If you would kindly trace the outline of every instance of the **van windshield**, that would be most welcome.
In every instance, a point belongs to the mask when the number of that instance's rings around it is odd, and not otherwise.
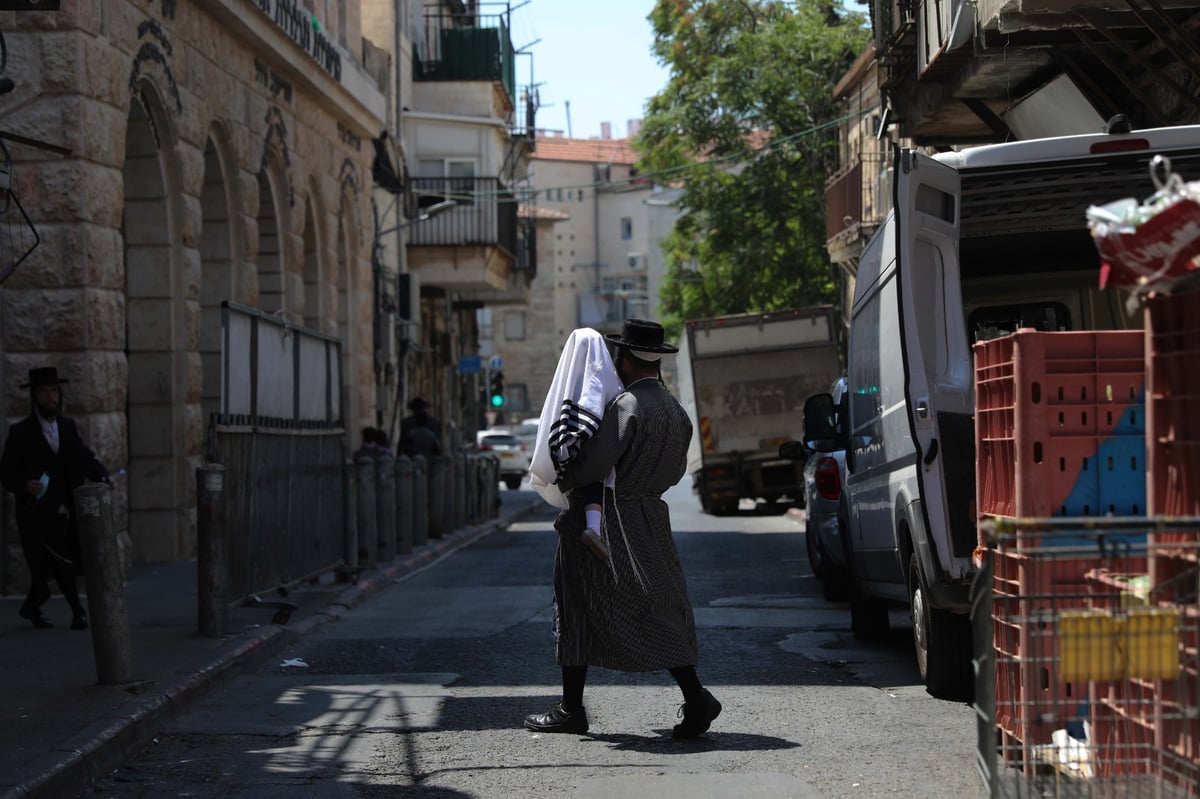
[[[969,314],[967,322],[972,344],[1008,335],[1022,328],[1030,328],[1044,332],[1059,332],[1072,330],[1070,312],[1065,304],[1058,302],[1037,302],[977,308]]]

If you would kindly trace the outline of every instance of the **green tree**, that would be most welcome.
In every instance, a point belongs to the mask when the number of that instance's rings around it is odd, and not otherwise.
[[[667,271],[660,302],[663,322],[675,333],[685,319],[733,313],[766,311],[836,300],[836,288],[825,245],[824,182],[838,165],[833,87],[865,47],[871,34],[863,14],[844,10],[835,0],[784,2],[780,0],[658,0],[649,17],[655,33],[653,52],[671,72],[666,89],[650,100],[637,144],[640,170],[654,174],[659,183],[680,186],[682,215],[663,244]]]

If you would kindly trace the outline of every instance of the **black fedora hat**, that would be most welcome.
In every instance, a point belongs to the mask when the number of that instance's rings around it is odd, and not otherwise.
[[[37,367],[29,370],[28,377],[28,382],[21,384],[19,388],[36,388],[41,386],[54,385],[60,385],[69,382],[66,378],[59,379],[56,367]]]
[[[638,319],[627,319],[620,334],[613,333],[607,334],[605,338],[610,344],[636,351],[655,353],[677,353],[679,348],[664,343],[665,333],[663,326],[656,322]]]

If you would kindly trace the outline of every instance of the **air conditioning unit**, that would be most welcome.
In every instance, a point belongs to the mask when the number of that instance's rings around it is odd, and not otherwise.
[[[643,270],[646,266],[646,258],[644,253],[630,253],[628,256],[628,266],[630,270]]]

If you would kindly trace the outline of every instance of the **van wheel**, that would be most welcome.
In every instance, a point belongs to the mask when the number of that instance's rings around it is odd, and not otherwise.
[[[509,490],[517,490],[520,488],[522,481],[522,476],[511,476],[504,479],[505,484]]]
[[[910,557],[909,580],[910,608],[912,617],[913,635],[919,673],[930,695],[944,699],[969,699],[973,685],[972,664],[972,631],[969,617],[932,607],[916,553]]]

